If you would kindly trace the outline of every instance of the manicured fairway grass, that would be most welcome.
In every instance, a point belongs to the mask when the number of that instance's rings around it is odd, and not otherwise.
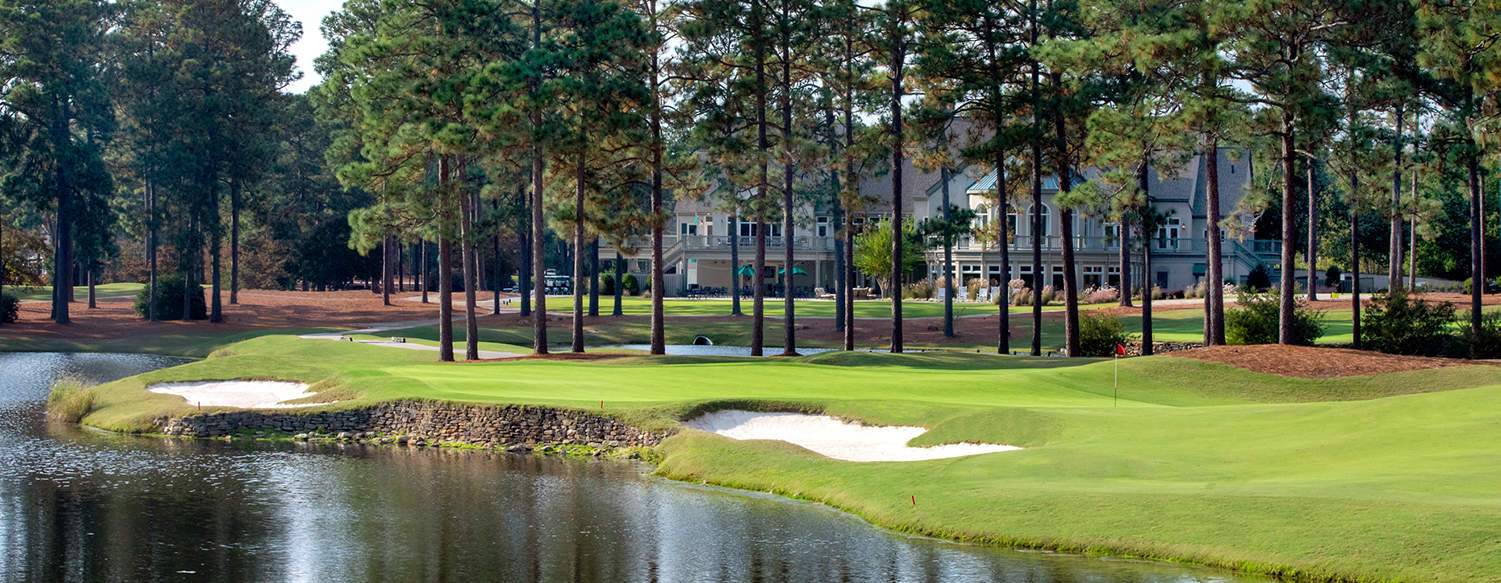
[[[143,284],[130,282],[132,283],[116,283],[100,284],[96,286],[96,297],[124,296],[133,296],[143,288]],[[16,295],[21,301],[50,301],[52,292],[51,287],[23,287],[8,286],[4,288],[5,293]],[[87,298],[88,286],[78,286],[74,288],[75,296],[79,301]]]
[[[99,387],[99,407],[85,422],[108,428],[141,430],[154,415],[192,413],[180,399],[143,392],[144,385],[158,381],[240,378],[300,379],[345,401],[328,408],[354,407],[391,399],[431,399],[471,403],[516,403],[585,409],[658,430],[706,407],[728,406],[815,410],[880,424],[917,424],[931,428],[914,445],[967,440],[1019,444],[1021,451],[923,462],[861,463],[834,461],[778,441],[739,442],[687,429],[663,444],[658,474],[821,501],[899,530],[988,542],[1166,558],[1286,575],[1374,580],[1468,581],[1501,579],[1501,378],[1501,369],[1482,365],[1334,379],[1294,379],[1254,373],[1197,360],[1157,357],[1121,361],[1120,403],[1113,406],[1110,361],[1013,358],[954,353],[911,355],[836,353],[790,359],[660,358],[631,357],[592,362],[524,361],[438,364],[430,353],[271,335],[232,345],[208,359]]]

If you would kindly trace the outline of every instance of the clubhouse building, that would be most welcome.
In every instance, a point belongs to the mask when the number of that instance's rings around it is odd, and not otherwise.
[[[743,218],[737,222],[708,198],[677,200],[664,242],[665,284],[669,296],[721,295],[734,284],[748,290],[757,228],[767,228],[767,258],[765,274],[769,295],[780,295],[780,281],[791,271],[793,293],[803,297],[834,288],[838,227],[832,203],[802,205],[793,234],[782,233],[782,222],[759,224]],[[1062,289],[1063,273],[1060,214],[1054,199],[1059,189],[1056,177],[1044,177],[1041,232],[1031,232],[1031,196],[1023,189],[1008,194],[1013,206],[1003,211],[997,203],[995,175],[960,169],[949,174],[949,204],[976,211],[975,232],[994,232],[995,221],[1008,220],[1010,277],[1031,283],[1040,274],[1043,284]],[[1207,171],[1203,157],[1195,156],[1176,172],[1166,175],[1150,170],[1149,189],[1154,208],[1165,217],[1164,224],[1146,242],[1152,247],[1152,282],[1169,293],[1196,286],[1207,274]],[[1119,284],[1119,244],[1114,223],[1076,213],[1074,229],[1075,262],[1081,289]],[[1281,241],[1251,239],[1246,229],[1221,229],[1224,278],[1239,283],[1258,265],[1275,266]],[[1003,286],[999,247],[982,236],[962,237],[953,248],[953,262],[959,281],[982,280],[993,289]],[[1251,177],[1248,157],[1223,148],[1218,159],[1222,217],[1232,224],[1250,224],[1251,214],[1240,206]],[[921,170],[909,164],[904,170],[904,215],[919,221],[941,215],[944,184],[940,173]],[[891,178],[886,174],[861,180],[860,192],[875,203],[848,219],[856,227],[890,217]],[[628,271],[642,278],[649,272],[650,243],[641,240],[636,253],[625,256]],[[907,276],[907,281],[942,275],[943,249],[939,246],[926,249],[926,269]],[[1138,286],[1141,280],[1140,240],[1133,240],[1132,278]],[[1042,271],[1034,275],[1031,252],[1034,237],[1042,241]],[[784,250],[787,243],[794,246],[794,269],[784,269]],[[739,269],[731,263],[731,237],[739,237]],[[614,260],[616,249],[601,246],[600,259]],[[857,273],[856,287],[872,283]]]

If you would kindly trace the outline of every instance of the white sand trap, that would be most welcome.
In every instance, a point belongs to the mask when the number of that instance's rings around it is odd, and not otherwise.
[[[739,440],[778,440],[792,443],[834,459],[861,462],[884,462],[929,460],[1017,450],[1022,448],[1008,445],[971,443],[950,444],[919,448],[906,446],[908,441],[926,432],[927,428],[906,426],[867,426],[843,422],[833,417],[792,413],[764,413],[739,410],[726,410],[707,414],[685,422],[687,426]]]
[[[149,392],[180,396],[192,405],[246,408],[288,408],[327,404],[328,403],[281,404],[285,401],[302,398],[312,395],[307,392],[308,385],[296,382],[276,381],[254,381],[237,380],[233,381],[205,381],[160,383],[146,387]]]

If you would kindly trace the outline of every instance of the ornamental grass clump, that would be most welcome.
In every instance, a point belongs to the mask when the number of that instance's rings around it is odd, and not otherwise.
[[[47,414],[50,420],[67,423],[77,423],[95,408],[96,396],[89,386],[80,379],[66,377],[56,382],[48,396],[47,405]]]

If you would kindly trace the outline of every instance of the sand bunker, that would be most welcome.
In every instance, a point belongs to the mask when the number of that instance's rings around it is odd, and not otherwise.
[[[947,458],[1016,450],[1021,448],[1007,445],[966,443],[941,445],[921,448],[906,446],[908,441],[926,432],[926,428],[903,426],[866,426],[843,422],[833,417],[792,413],[763,413],[738,410],[726,410],[707,414],[685,422],[687,426],[740,440],[764,439],[786,441],[835,459],[860,462],[912,461]]]
[[[149,392],[180,396],[192,405],[246,408],[288,408],[320,405],[328,403],[283,404],[284,401],[303,398],[312,395],[307,392],[308,385],[302,383],[281,381],[204,381],[160,383],[146,387]]]

